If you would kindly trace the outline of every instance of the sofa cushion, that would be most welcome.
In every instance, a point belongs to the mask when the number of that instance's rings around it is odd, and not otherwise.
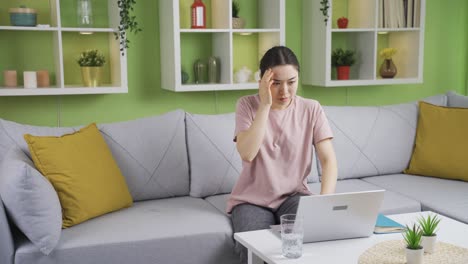
[[[27,264],[31,263],[48,264],[64,263],[71,264],[94,263],[130,263],[135,264],[164,263],[190,264],[195,263],[214,264],[223,263],[232,264],[240,262],[234,252],[234,244],[230,219],[219,212],[204,200],[198,198],[184,197],[137,202],[132,207],[95,218],[81,224],[62,231],[62,235],[59,243],[55,250],[47,257],[43,256],[27,241],[19,242],[15,257],[15,264]]]
[[[61,206],[56,192],[51,184],[40,172],[36,170],[32,161],[18,147],[14,146],[9,150],[0,166],[0,192],[9,216],[15,224],[41,252],[47,255],[54,249],[59,240],[62,228],[62,217]]]
[[[421,211],[421,206],[419,202],[408,197],[397,193],[390,190],[386,190],[384,194],[384,199],[380,209],[380,213],[387,214],[396,214],[413,212],[417,212]],[[363,191],[368,191],[373,190],[386,189],[379,186],[363,181],[359,179],[351,179],[349,180],[342,180],[337,182],[336,189],[336,193],[350,192]],[[320,183],[315,183],[308,185],[313,193],[320,193]]]
[[[420,102],[420,111],[415,144],[413,154],[408,168],[404,172],[408,174],[412,174],[468,181],[468,164],[466,161],[466,149],[468,145],[468,108],[458,108],[442,107]]]
[[[221,195],[216,195],[210,196],[205,198],[205,200],[213,206],[222,213],[230,217],[230,214],[227,214],[226,209],[227,202],[230,196],[230,194],[219,194]]]
[[[130,192],[134,201],[189,195],[189,177],[186,142],[185,137],[185,111],[177,110],[160,115],[121,122],[98,125],[122,173],[125,177]],[[0,162],[11,146],[16,145],[29,155],[29,149],[23,137],[24,134],[31,134],[39,136],[58,136],[75,132],[80,128],[69,127],[60,128],[26,125],[0,119]]]
[[[28,144],[34,163],[40,172],[51,182],[58,194],[62,210],[62,227],[66,228],[80,223],[94,217],[132,205],[132,200],[125,181],[105,141],[94,123],[72,134],[67,134],[59,137],[49,136],[34,136],[27,134],[23,136]]]
[[[190,185],[190,195],[194,197],[203,197],[231,192],[239,176],[242,169],[242,161],[233,141],[235,121],[235,114],[233,113],[214,115],[205,115],[186,113],[187,139],[187,145],[189,158],[191,182]],[[314,156],[311,173],[308,177],[309,182],[318,182],[318,173]]]
[[[345,179],[396,173],[401,173],[408,165],[412,152],[416,130],[418,111],[417,102],[403,104],[374,107],[323,106],[335,136],[332,141],[335,149],[338,163],[338,179]],[[423,100],[433,104],[445,106],[447,99],[445,95],[437,95]]]
[[[189,158],[191,179],[190,188],[190,195],[194,197],[205,197],[211,195],[226,193],[230,193],[242,169],[242,162],[233,141],[234,123],[234,113],[215,115],[201,115],[186,113],[187,139],[187,145]]]
[[[189,176],[185,132],[184,111],[177,110],[160,115],[121,122],[103,124],[99,127],[113,155],[126,179],[129,189],[134,201],[189,195]]]
[[[450,92],[447,92],[448,101],[447,106],[451,107],[455,107],[468,108],[468,96],[464,96],[456,93],[452,91],[448,91]]]
[[[0,161],[2,160],[8,151],[12,146],[17,146],[25,153],[30,157],[28,146],[23,136],[25,134],[31,134],[39,136],[60,136],[64,134],[72,133],[78,130],[80,128],[74,128],[70,127],[64,128],[61,127],[59,128],[40,126],[35,126],[27,125],[5,120],[0,118]]]
[[[421,202],[422,210],[430,210],[466,223],[468,223],[468,182],[464,182],[455,180],[439,179],[440,178],[400,174],[390,175],[364,178],[363,180],[376,185],[419,201]]]

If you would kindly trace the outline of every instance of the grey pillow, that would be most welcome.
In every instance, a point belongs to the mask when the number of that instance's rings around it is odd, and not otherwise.
[[[186,142],[185,137],[185,112],[181,110],[176,110],[159,115],[120,122],[99,125],[100,130],[105,139],[108,146],[122,173],[126,179],[127,184],[134,201],[139,201],[189,195],[189,173]]]
[[[468,108],[468,96],[464,96],[456,93],[452,91],[448,91],[450,92],[447,92],[448,102],[448,106],[451,107],[455,107]]]
[[[50,182],[39,172],[34,167],[32,162],[20,148],[13,146],[7,153],[0,166],[0,193],[6,210],[10,217],[16,225],[26,236],[43,254],[47,255],[54,249],[58,242],[61,234],[62,221],[61,206],[56,192]]]
[[[334,135],[333,143],[338,163],[338,180],[371,176],[400,173],[409,165],[413,149],[418,117],[418,100],[410,103],[382,106],[368,107],[346,106],[323,106]],[[447,106],[447,96],[443,94],[425,98],[423,101],[442,106]],[[321,167],[318,161],[319,172],[321,176]]]
[[[233,140],[235,121],[234,113],[215,115],[202,115],[186,113],[187,145],[189,157],[190,173],[191,177],[190,186],[190,195],[193,197],[204,197],[219,194],[230,193],[236,182],[242,169],[242,162]]]

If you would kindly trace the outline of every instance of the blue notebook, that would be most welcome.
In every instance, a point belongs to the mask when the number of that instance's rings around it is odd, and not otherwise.
[[[389,218],[382,214],[378,214],[378,215],[374,231],[375,234],[396,233],[400,233],[405,231],[405,226],[404,226],[397,222]]]

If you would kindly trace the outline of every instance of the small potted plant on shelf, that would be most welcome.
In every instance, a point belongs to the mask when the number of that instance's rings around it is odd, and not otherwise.
[[[395,55],[397,51],[395,48],[385,48],[381,50],[379,54],[382,59],[384,59],[383,63],[381,65],[380,70],[380,74],[382,78],[393,78],[397,73],[397,69],[392,59],[393,55]]]
[[[429,214],[426,218],[423,217],[417,220],[422,231],[421,245],[423,246],[424,250],[424,252],[430,253],[434,252],[436,243],[437,236],[436,231],[438,225],[441,220],[441,219],[436,216],[438,215],[433,215]]]
[[[232,28],[235,29],[240,29],[244,28],[245,22],[245,20],[244,19],[239,17],[239,13],[240,9],[239,2],[235,0],[233,0],[232,3]]]
[[[76,60],[81,68],[82,77],[84,85],[88,87],[96,87],[100,85],[101,81],[102,67],[105,62],[105,57],[96,50],[86,50],[80,54],[80,57]]]
[[[337,68],[337,79],[340,80],[348,80],[349,78],[350,67],[355,64],[356,61],[355,56],[355,51],[351,50],[343,50],[342,48],[338,48],[334,50],[333,49],[331,58],[332,66]]]
[[[406,243],[406,256],[407,264],[422,264],[423,262],[423,255],[424,251],[422,246],[421,245],[422,230],[415,224],[414,223],[412,228],[411,228],[407,226],[405,231],[403,234],[404,239]]]

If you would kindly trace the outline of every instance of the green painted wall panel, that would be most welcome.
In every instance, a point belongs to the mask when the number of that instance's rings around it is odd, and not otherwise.
[[[59,122],[63,126],[86,124],[92,122],[111,122],[158,114],[179,108],[190,112],[208,114],[234,112],[236,100],[243,95],[254,93],[256,90],[242,91],[203,92],[176,93],[160,89],[160,67],[165,67],[160,65],[158,5],[156,1],[139,1],[134,11],[144,31],[136,35],[130,35],[130,49],[128,51],[129,94],[101,95],[20,97],[0,97],[0,117],[24,123],[54,126]],[[377,105],[399,103],[445,92],[452,89],[466,95],[468,68],[467,64],[468,58],[468,20],[465,14],[468,10],[468,1],[458,0],[449,1],[435,0],[427,0],[425,46],[424,83],[416,85],[398,85],[330,88],[307,86],[300,86],[298,92],[302,96],[319,100],[324,105]],[[301,38],[301,0],[287,0],[286,5],[286,44],[300,57],[302,53]],[[9,45],[0,40],[0,47],[10,49],[14,53],[22,50],[16,45]],[[1,53],[0,61],[4,60],[5,53]],[[0,34],[1,40],[5,38]],[[31,42],[36,40],[31,38]]]

